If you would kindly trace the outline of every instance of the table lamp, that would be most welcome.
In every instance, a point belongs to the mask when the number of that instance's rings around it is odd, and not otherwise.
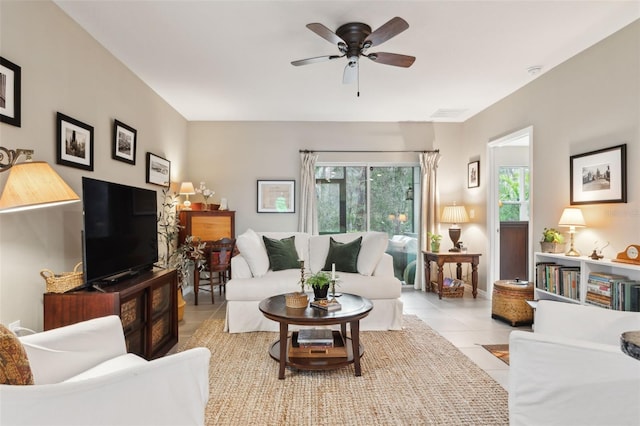
[[[10,171],[0,197],[0,213],[7,213],[71,203],[80,201],[79,197],[52,168],[48,163],[40,161],[30,161],[34,151],[30,149],[22,149],[10,150],[4,147],[0,147],[0,172]],[[16,162],[21,155],[26,155],[26,161],[21,163]]]
[[[450,223],[452,224],[448,231],[454,247],[448,251],[453,252],[461,252],[460,248],[457,246],[461,233],[460,223],[467,223],[469,220],[466,210],[464,206],[459,206],[454,204],[451,206],[446,206],[443,211],[441,219],[441,222],[446,223]]]
[[[559,226],[565,227],[569,227],[570,241],[570,247],[569,251],[564,254],[567,256],[581,256],[580,252],[574,248],[574,235],[576,231],[576,227],[585,227],[586,225],[584,218],[580,209],[578,208],[568,207],[564,209],[564,210],[559,221]]]
[[[191,203],[189,200],[189,195],[193,195],[196,193],[195,190],[194,186],[192,182],[182,182],[179,192],[180,195],[185,195],[186,199],[183,204],[185,210],[191,210]]]

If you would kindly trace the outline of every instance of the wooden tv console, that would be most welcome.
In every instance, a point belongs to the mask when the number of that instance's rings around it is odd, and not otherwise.
[[[94,318],[110,315],[118,315],[121,319],[125,335],[127,351],[141,356],[149,360],[163,356],[178,342],[177,297],[177,272],[173,270],[154,270],[103,288],[103,291],[89,289],[65,293],[45,293],[44,298],[44,329],[47,330]]]

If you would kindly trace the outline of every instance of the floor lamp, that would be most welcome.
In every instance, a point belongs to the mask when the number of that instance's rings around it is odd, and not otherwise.
[[[441,221],[443,223],[448,223],[452,224],[448,231],[454,247],[448,251],[452,252],[459,252],[462,250],[458,247],[458,243],[461,233],[460,223],[467,223],[469,220],[466,210],[464,206],[459,206],[454,204],[454,205],[445,207],[442,214]]]
[[[580,252],[574,248],[574,235],[576,231],[576,227],[585,227],[586,225],[584,218],[580,209],[576,208],[569,207],[564,209],[564,210],[559,221],[559,226],[565,227],[569,227],[570,241],[570,247],[569,251],[564,254],[567,256],[581,256]]]

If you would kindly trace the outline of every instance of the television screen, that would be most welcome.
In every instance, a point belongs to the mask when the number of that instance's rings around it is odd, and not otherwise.
[[[156,191],[82,177],[84,226],[83,239],[85,282],[89,285],[97,281],[110,281],[121,275],[127,276],[140,271],[150,269],[158,259],[157,218],[157,195]]]

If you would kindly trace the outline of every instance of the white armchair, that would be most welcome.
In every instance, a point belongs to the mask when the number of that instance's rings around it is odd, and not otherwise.
[[[510,334],[509,415],[511,425],[640,425],[640,361],[623,353],[620,348],[620,336],[624,331],[640,330],[640,313],[613,311],[601,308],[544,300],[540,300],[535,313],[534,332],[514,331]]]
[[[126,352],[124,336],[120,319],[116,316],[108,316],[19,338],[27,353],[35,385],[0,385],[0,425],[204,425],[204,412],[209,393],[208,375],[210,352],[205,348],[194,349],[150,361]]]

